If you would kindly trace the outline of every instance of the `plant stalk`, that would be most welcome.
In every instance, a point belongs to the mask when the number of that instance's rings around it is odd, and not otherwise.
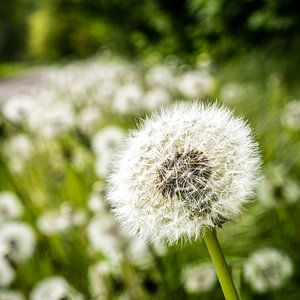
[[[234,285],[227,265],[221,248],[216,235],[216,231],[212,230],[207,232],[204,237],[205,242],[213,264],[222,289],[224,295],[226,300],[240,300],[236,289]]]

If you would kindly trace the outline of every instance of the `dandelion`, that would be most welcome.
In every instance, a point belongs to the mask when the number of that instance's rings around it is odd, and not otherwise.
[[[129,243],[126,248],[127,252],[127,256],[129,260],[132,264],[140,267],[145,269],[151,266],[153,262],[153,258],[146,243],[142,239],[136,238],[134,238],[129,241]]]
[[[114,262],[118,262],[122,257],[120,237],[119,236],[120,234],[119,229],[113,218],[108,214],[104,214],[106,215],[97,216],[91,221],[87,228],[87,233],[90,244],[93,249],[102,253],[106,257],[110,260]]]
[[[93,298],[98,300],[110,299],[110,290],[114,290],[114,294],[123,287],[123,282],[121,270],[119,265],[113,264],[110,262],[102,261],[90,267],[88,275],[89,281],[89,287],[91,294]]]
[[[203,235],[210,250],[221,251],[214,236],[214,230],[228,220],[232,220],[240,213],[243,206],[247,201],[257,183],[257,175],[260,163],[257,144],[253,140],[250,128],[243,120],[235,117],[228,109],[214,105],[205,106],[201,104],[186,104],[182,103],[160,113],[145,121],[127,140],[119,159],[115,163],[115,168],[110,180],[110,189],[109,198],[112,204],[116,216],[130,233],[151,241],[165,241],[172,243],[185,238],[189,240]],[[208,230],[213,234],[205,234]]]
[[[200,263],[202,264],[194,265],[190,265],[186,266],[182,272],[182,276],[181,277],[183,284],[185,288],[188,293],[196,293],[207,292],[211,290],[215,286],[217,279],[216,274],[214,270],[213,265],[209,263]]]
[[[277,289],[284,285],[288,278],[292,275],[293,271],[293,266],[292,262],[288,256],[275,249],[271,248],[267,248],[256,251],[252,254],[246,262],[244,266],[244,275],[246,280],[256,292],[263,293],[272,290]]]
[[[282,118],[282,122],[285,127],[294,130],[300,130],[300,101],[295,100],[290,102],[289,102],[286,106],[283,111]]]
[[[281,205],[288,204],[293,204],[300,200],[300,189],[299,185],[296,181],[289,177],[285,168],[281,165],[271,165],[266,168],[265,174],[260,183],[258,190],[258,198],[261,204],[266,207],[277,207]]]
[[[41,232],[49,236],[65,232],[70,229],[74,227],[79,227],[85,224],[87,217],[85,211],[81,210],[76,210],[71,204],[66,202],[67,203],[62,203],[61,207],[57,210],[48,212],[39,217],[37,222],[37,226]]]
[[[153,67],[146,73],[145,78],[146,84],[151,88],[158,88],[158,87],[162,88],[171,89],[174,85],[174,78],[171,70],[168,66],[158,65]]]
[[[101,131],[97,132],[93,138],[92,145],[93,150],[97,156],[95,164],[95,168],[96,174],[100,177],[105,177],[110,173],[112,160],[116,152],[120,146],[123,141],[124,137],[124,133],[120,128],[111,126],[101,130]]]
[[[4,254],[2,250],[0,250],[0,287],[4,287],[9,285],[14,279],[15,277],[15,271],[11,265],[9,261],[5,256],[5,252]],[[0,298],[1,300],[2,298],[0,296]],[[0,294],[1,295],[1,291]]]
[[[101,156],[101,155],[105,156],[106,154],[115,152],[118,149],[124,138],[124,136],[123,129],[122,131],[119,127],[111,126],[103,129],[97,132],[94,136],[92,140],[92,147],[95,154]]]
[[[23,207],[20,201],[16,195],[12,192],[8,191],[2,191],[4,192],[0,192],[0,224],[11,220],[19,218],[22,214],[23,210]]]
[[[193,98],[200,98],[204,96],[206,96],[212,93],[215,84],[214,79],[211,75],[206,72],[194,71],[189,71],[180,76],[178,80],[178,87],[181,94],[186,97]]]
[[[17,173],[19,173],[23,171],[26,163],[29,159],[30,160],[33,155],[34,150],[32,141],[27,135],[23,134],[19,134],[12,137],[5,143],[4,147],[4,151],[8,159],[8,164],[11,170]]]
[[[148,240],[165,240],[171,243],[185,237],[189,239],[197,237],[202,233],[204,228],[218,228],[227,220],[232,220],[239,214],[243,205],[251,194],[257,180],[256,177],[259,166],[259,160],[256,143],[252,140],[250,128],[240,119],[234,118],[231,112],[224,108],[220,108],[215,105],[205,106],[198,104],[179,104],[145,121],[140,130],[132,134],[128,139],[119,160],[115,164],[115,170],[111,177],[109,198],[114,208],[115,214],[133,235],[138,235]]]
[[[161,88],[157,88],[149,91],[145,94],[143,102],[145,108],[150,111],[155,109],[170,102],[170,96],[167,92],[167,91]]]
[[[35,107],[35,113],[30,116],[29,123],[30,129],[35,132],[40,136],[47,139],[52,138],[69,130],[73,128],[76,125],[75,118],[76,120],[74,110],[71,104],[69,103],[58,102],[51,99],[45,98],[42,105]]]
[[[101,120],[102,116],[100,110],[95,107],[91,105],[88,106],[82,109],[78,116],[78,125],[83,131],[88,132],[92,130],[95,126]]]
[[[135,84],[129,84],[119,88],[114,96],[112,105],[114,110],[119,113],[125,114],[129,113],[133,113],[138,111],[141,110],[142,106],[142,97],[143,93],[139,85]]]
[[[107,192],[105,188],[101,185],[100,186],[96,185],[88,199],[88,206],[90,210],[94,213],[105,212],[106,208],[106,202]]]
[[[77,291],[63,278],[59,276],[54,276],[50,277],[44,279],[37,283],[30,295],[30,300],[59,300],[63,299],[78,300],[82,300],[85,298]]]
[[[9,259],[15,262],[22,261],[32,256],[33,252],[34,252],[36,239],[35,235],[31,227],[25,223],[19,222],[11,222],[3,224],[0,228],[0,246],[4,248],[1,249],[6,249],[6,254]]]
[[[233,83],[228,83],[223,85],[220,91],[220,97],[223,101],[224,103],[229,104],[235,104],[239,102],[244,96],[245,95],[244,88],[241,84],[232,82]]]
[[[20,95],[14,96],[4,102],[4,104],[2,108],[2,112],[5,118],[12,122],[17,124],[21,124],[27,122],[30,117],[32,113],[32,110],[35,104],[32,96],[30,95],[22,94]]]

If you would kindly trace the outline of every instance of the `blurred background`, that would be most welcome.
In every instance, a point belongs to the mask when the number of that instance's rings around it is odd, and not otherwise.
[[[168,0],[164,1],[110,0],[56,0],[48,1],[26,0],[2,0],[0,7],[0,300],[131,299],[224,299],[204,245],[200,240],[192,245],[184,243],[170,247],[161,244],[147,245],[139,239],[128,237],[114,220],[106,199],[106,179],[110,172],[110,165],[128,130],[136,128],[137,121],[161,106],[171,104],[181,99],[223,103],[234,109],[237,115],[246,117],[256,133],[256,138],[261,147],[264,163],[261,183],[256,196],[238,221],[226,224],[219,232],[220,240],[242,299],[300,299],[300,217],[300,86],[299,82],[300,44],[300,7],[297,1],[255,0]]]

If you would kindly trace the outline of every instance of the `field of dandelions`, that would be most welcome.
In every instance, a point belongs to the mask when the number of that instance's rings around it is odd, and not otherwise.
[[[43,73],[42,81],[26,92],[4,100],[0,108],[0,300],[131,299],[224,299],[204,243],[198,240],[193,246],[184,242],[171,246],[157,243],[148,245],[139,239],[128,236],[113,217],[107,197],[107,179],[111,170],[111,164],[128,131],[137,127],[139,120],[159,108],[180,101],[191,101],[224,104],[234,109],[237,116],[245,116],[254,129],[264,159],[262,176],[256,196],[238,221],[226,223],[218,233],[236,285],[242,299],[300,299],[300,274],[299,270],[300,224],[300,154],[300,90],[290,86],[279,72],[270,72],[257,64],[254,71],[252,64],[242,61],[244,72],[238,67],[221,68],[205,58],[194,68],[169,59],[163,63],[134,63],[108,57],[98,57],[90,60],[65,65],[48,67]]]

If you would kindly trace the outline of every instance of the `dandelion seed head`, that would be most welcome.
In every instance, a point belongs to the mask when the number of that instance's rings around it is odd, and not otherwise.
[[[216,273],[215,272],[213,266],[209,263],[200,263],[202,264],[194,265],[189,265],[185,267],[181,275],[181,279],[185,288],[187,292],[192,293],[194,293],[207,292],[213,288],[217,281]]]
[[[293,273],[293,266],[292,262],[288,256],[277,250],[272,248],[267,248],[258,250],[252,254],[246,262],[244,266],[244,275],[246,280],[251,286],[254,290],[261,293],[280,288]]]
[[[74,289],[63,277],[57,276],[53,276],[44,279],[37,283],[30,295],[30,300],[45,300],[43,299],[52,300],[58,300],[67,299],[78,300],[82,300],[85,298],[81,294]]]
[[[22,261],[28,258],[33,254],[35,247],[36,241],[36,237],[34,232],[30,226],[24,223],[20,222],[10,222],[2,225],[0,229],[0,246],[6,249],[7,253],[6,254],[10,259],[16,262]]]
[[[7,286],[14,280],[15,276],[15,272],[14,270],[5,256],[3,254],[5,253],[1,253],[2,251],[0,253],[0,288],[3,287]]]
[[[259,170],[260,162],[257,145],[254,141],[249,127],[242,119],[234,117],[232,112],[225,108],[214,105],[205,105],[197,103],[189,104],[181,103],[155,114],[144,122],[137,131],[131,133],[114,165],[114,171],[110,179],[110,186],[109,197],[117,217],[128,231],[134,235],[138,235],[147,240],[158,241],[165,241],[173,243],[183,238],[191,239],[199,237],[207,228],[213,228],[221,226],[226,220],[232,220],[240,213],[243,206],[252,194],[257,182],[257,174]]]
[[[4,191],[0,193],[0,224],[9,220],[15,219],[21,216],[22,212],[23,212],[23,208],[21,203],[17,196],[12,192],[8,191]]]

